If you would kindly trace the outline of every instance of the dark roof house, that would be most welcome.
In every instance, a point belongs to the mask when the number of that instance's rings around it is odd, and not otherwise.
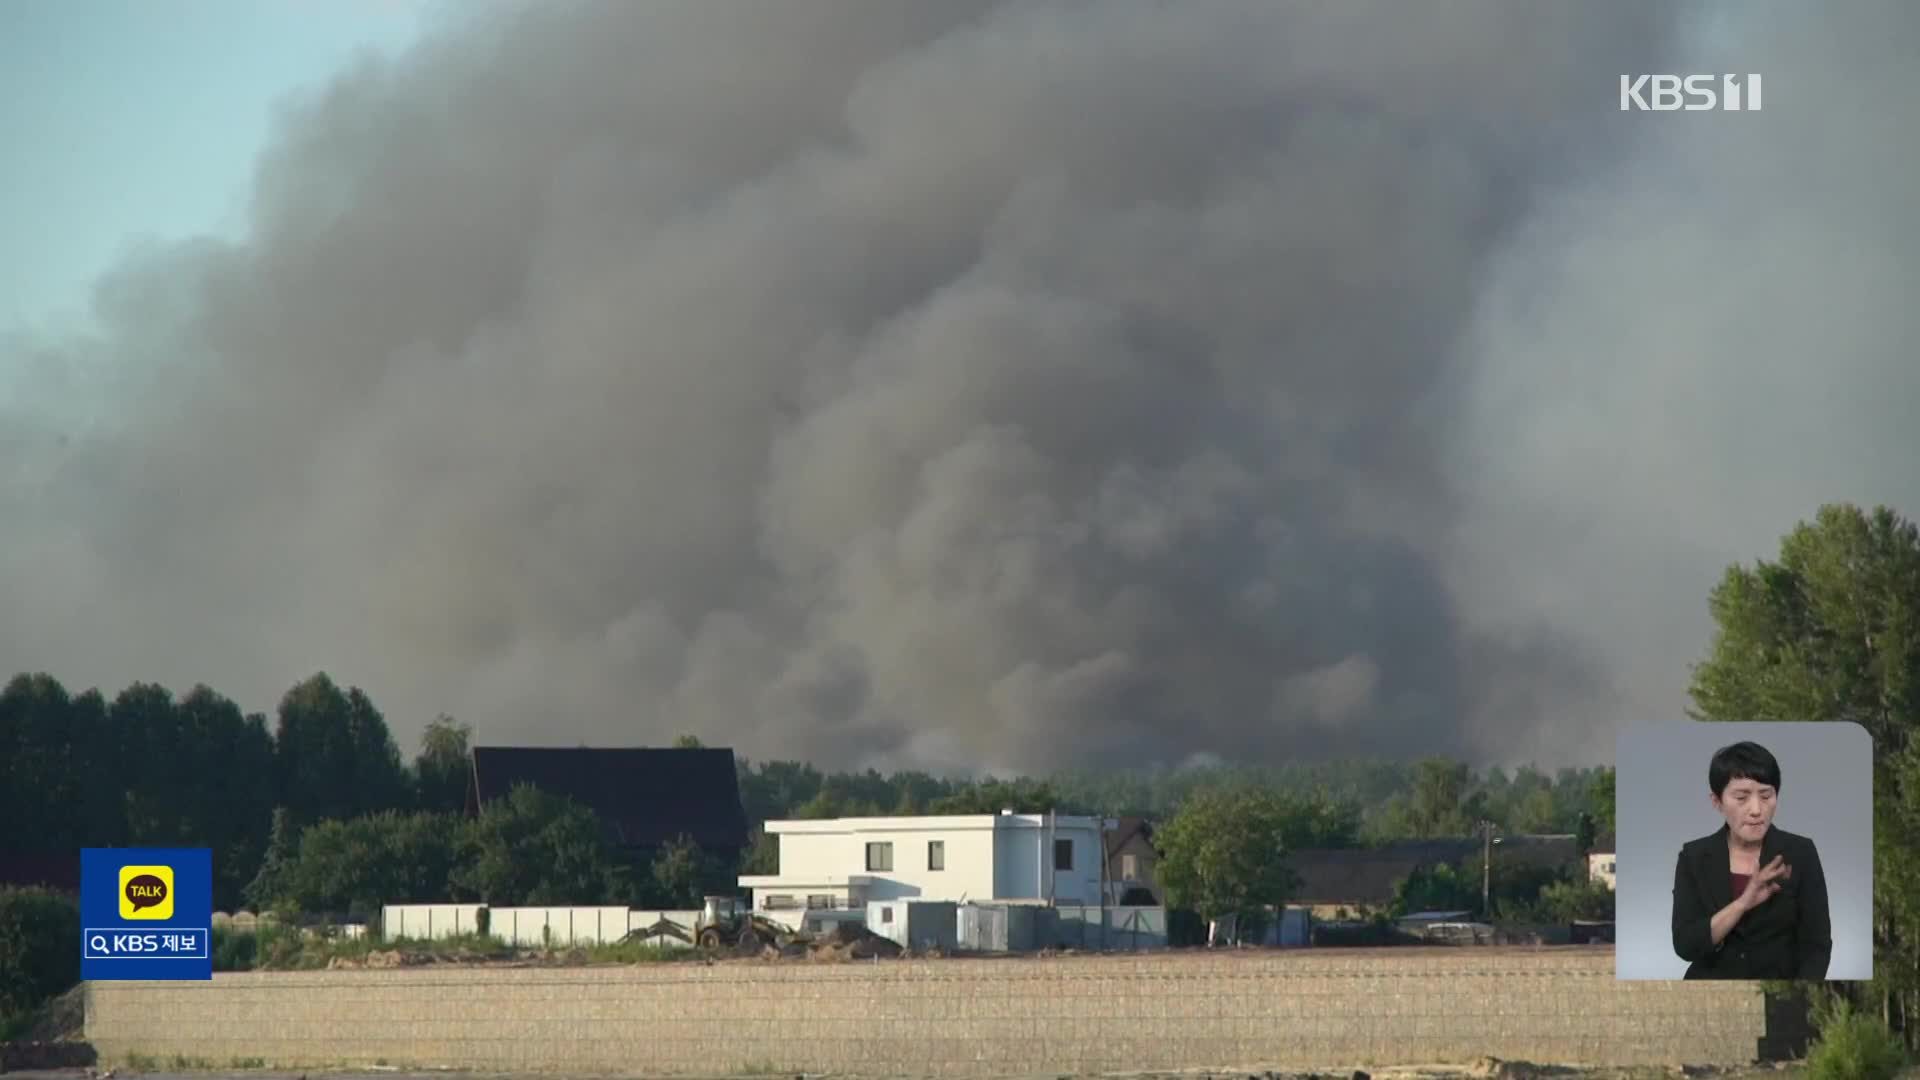
[[[1158,856],[1152,844],[1153,828],[1146,819],[1137,817],[1117,818],[1117,828],[1106,833],[1106,878],[1116,902],[1123,905],[1153,906],[1163,902],[1158,889],[1156,871]]]
[[[550,794],[567,797],[593,810],[607,827],[615,844],[629,848],[655,847],[687,835],[704,850],[738,852],[748,844],[748,825],[741,801],[734,753],[725,748],[551,748],[477,747],[472,750],[467,815],[476,816],[482,806],[505,797],[516,784],[528,783]]]
[[[1135,837],[1150,841],[1152,834],[1151,824],[1143,817],[1121,817],[1115,819],[1117,827],[1113,830],[1106,833],[1106,843],[1109,856],[1116,855],[1133,841]]]
[[[1291,903],[1306,906],[1384,906],[1393,902],[1397,884],[1421,867],[1456,862],[1480,852],[1480,841],[1471,839],[1444,839],[1401,842],[1376,848],[1350,849],[1305,849],[1288,854],[1287,861],[1299,880]]]
[[[1559,867],[1577,867],[1583,864],[1583,854],[1575,834],[1505,834],[1500,837],[1496,850],[1495,867],[1520,863],[1544,868]]]
[[[1481,837],[1402,841],[1375,848],[1347,849],[1305,849],[1289,854],[1287,860],[1300,880],[1292,903],[1304,906],[1385,906],[1393,901],[1396,884],[1420,868],[1477,861],[1484,849]],[[1577,868],[1582,863],[1576,836],[1555,834],[1497,834],[1493,867],[1522,865],[1546,868]]]

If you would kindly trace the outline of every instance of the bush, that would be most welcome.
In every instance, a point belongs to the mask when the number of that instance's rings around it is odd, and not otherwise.
[[[69,897],[40,888],[0,888],[0,1025],[6,1025],[39,1009],[47,1000],[79,983],[81,918],[77,902]]]
[[[257,966],[258,940],[256,934],[236,932],[222,927],[212,928],[210,940],[213,971],[224,972],[253,970]]]
[[[1808,1053],[1807,1068],[1813,1080],[1888,1080],[1906,1066],[1906,1050],[1897,1036],[1877,1017],[1857,1011],[1844,999],[1837,999],[1830,1007],[1822,1010],[1819,1037]]]

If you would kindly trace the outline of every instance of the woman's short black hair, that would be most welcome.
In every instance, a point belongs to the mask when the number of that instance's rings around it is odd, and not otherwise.
[[[1768,750],[1754,742],[1744,741],[1721,748],[1713,755],[1709,768],[1710,789],[1715,796],[1723,794],[1727,786],[1735,779],[1750,779],[1773,788],[1777,793],[1781,786],[1780,768],[1776,759]]]

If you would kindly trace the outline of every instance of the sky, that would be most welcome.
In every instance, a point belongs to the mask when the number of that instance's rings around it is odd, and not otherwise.
[[[276,106],[286,95],[312,92],[368,51],[391,55],[408,47],[432,15],[431,0],[87,0],[81,3],[25,2],[8,5],[0,45],[0,129],[21,152],[9,156],[5,203],[0,203],[0,325],[84,320],[92,283],[131,245],[209,233],[238,238],[244,231],[252,165],[267,142]]]
[[[1783,5],[1227,2],[1178,7],[1148,0],[474,3],[444,9],[39,5],[9,46],[7,124],[38,146],[0,245],[15,318],[0,317],[0,657],[76,688],[206,684],[259,712],[316,671],[369,692],[405,748],[442,712],[490,743],[658,745],[686,732],[746,754],[846,767],[994,770],[1444,753],[1483,763],[1602,764],[1621,724],[1683,716],[1689,667],[1711,643],[1706,595],[1728,565],[1763,557],[1826,501],[1920,508],[1910,417],[1919,413],[1920,207],[1905,60],[1920,43],[1920,13],[1893,0],[1809,11]],[[1621,113],[1622,72],[1764,72],[1761,113]]]

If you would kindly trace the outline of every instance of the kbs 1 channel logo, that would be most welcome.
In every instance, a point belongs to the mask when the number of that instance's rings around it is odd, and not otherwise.
[[[1763,79],[1759,73],[1714,75],[1644,74],[1619,76],[1619,111],[1688,111],[1759,112],[1763,105]]]
[[[82,849],[81,901],[82,913],[82,980],[211,980],[211,854],[209,849],[90,849]]]

